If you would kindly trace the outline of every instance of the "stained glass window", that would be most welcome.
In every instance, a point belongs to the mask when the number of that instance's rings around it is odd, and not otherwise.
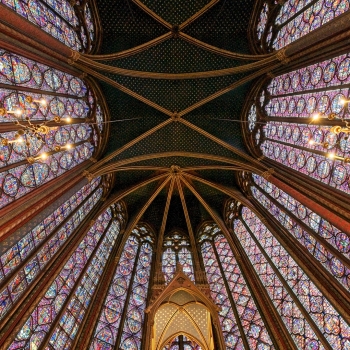
[[[199,232],[200,236],[202,256],[207,276],[211,291],[212,298],[221,309],[219,316],[226,344],[226,349],[233,349],[244,348],[242,337],[245,337],[251,349],[274,349],[273,345],[264,323],[253,299],[246,281],[235,258],[227,240],[220,231],[216,224],[208,224]],[[241,334],[238,324],[239,321],[245,335]]]
[[[184,273],[193,281],[195,281],[193,265],[192,254],[188,247],[190,246],[188,237],[184,234],[176,231],[171,233],[164,238],[163,247],[162,266],[162,270],[164,274],[166,283],[170,282],[174,276],[176,271],[176,265],[177,263],[181,265]]]
[[[97,188],[101,182],[100,177],[83,187],[42,221],[34,228],[27,233],[13,246],[0,257],[0,279],[1,287],[6,286],[0,293],[0,319],[4,317],[13,304],[36,278],[55,254],[60,250],[60,248],[67,240],[100,199],[103,191],[101,187]]]
[[[71,2],[67,0],[0,0],[1,3],[15,11],[16,13],[25,18],[55,38],[74,50],[86,52],[90,51],[95,37],[95,34],[91,11],[88,2],[75,1],[75,6]]]
[[[277,50],[282,48],[313,31],[340,15],[349,10],[349,0],[339,0],[335,1],[321,0],[316,1],[308,0],[286,0],[282,6],[278,5],[278,1],[272,1],[263,4],[257,26],[256,32],[258,40],[264,39],[266,46]],[[275,6],[281,7],[276,12]],[[271,7],[271,12],[269,7]]]
[[[94,336],[89,349],[98,349],[111,350],[116,348],[125,350],[132,349],[141,349],[142,336],[144,317],[144,313],[146,306],[151,267],[153,248],[153,235],[145,225],[139,225],[128,239],[125,244],[112,281],[110,286],[94,332]]]
[[[350,81],[350,54],[340,56],[290,72],[272,79],[251,107],[247,118],[249,122],[249,132],[253,132],[256,146],[260,148],[264,156],[285,166],[345,193],[350,194],[350,163],[342,161],[350,156],[350,138],[343,132],[337,133],[330,129],[334,125],[346,126],[341,118],[348,118],[349,106],[345,101],[350,99],[348,85]],[[257,107],[263,112],[263,116],[267,122],[257,124],[256,122],[259,118],[256,112]]]
[[[164,274],[166,283],[170,283],[176,272],[176,254],[174,250],[170,248],[168,248],[163,252],[162,265],[162,270]]]
[[[29,344],[38,348],[42,346],[48,349],[70,349],[95,290],[120,230],[120,223],[112,218],[112,209],[108,208],[105,212],[101,214],[93,225],[84,236],[77,247],[33,311],[8,349],[29,348]]]
[[[253,175],[255,185],[251,187],[253,195],[300,243],[349,291],[350,289],[350,271],[347,267],[346,259],[349,259],[350,245],[350,238],[327,221],[271,183],[257,175]],[[299,225],[299,220],[303,222],[305,226]],[[334,254],[334,249],[338,252]]]
[[[269,7],[267,3],[263,3],[263,8],[260,14],[260,16],[257,28],[257,35],[259,40],[261,40],[264,34],[266,27],[268,19]]]
[[[350,346],[350,328],[328,300],[314,284],[296,262],[283,247],[275,237],[252,211],[243,206],[242,213],[242,219],[233,220],[233,230],[245,252],[266,290],[298,348],[302,349],[309,348],[321,348],[325,346],[334,349],[343,349]]]
[[[4,87],[0,87],[0,107],[6,110],[4,114],[0,113],[0,123],[10,131],[0,133],[0,208],[19,198],[41,185],[53,179],[86,160],[90,158],[93,154],[98,142],[96,124],[86,124],[85,119],[92,117],[94,98],[92,91],[81,79],[18,55],[0,49],[0,82]],[[20,138],[16,138],[23,129],[15,124],[18,119],[25,126],[29,117],[32,122],[41,124],[46,122],[49,129],[48,134],[40,134],[39,140],[32,132],[25,132]],[[103,118],[100,106],[97,121],[101,132]],[[54,121],[57,117],[61,118],[59,124]],[[29,161],[33,158],[37,159],[32,165]],[[20,115],[16,116],[13,111],[20,111]]]

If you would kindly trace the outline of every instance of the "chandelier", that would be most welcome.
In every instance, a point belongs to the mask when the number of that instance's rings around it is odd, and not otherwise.
[[[309,125],[322,119],[322,118],[326,118],[331,121],[339,119],[341,125],[329,126],[320,126],[321,130],[328,131],[334,135],[338,135],[341,133],[345,134],[343,138],[344,142],[348,140],[350,136],[350,122],[340,115],[335,113],[331,113],[327,115],[321,113],[317,113],[312,116],[312,119]],[[341,161],[345,163],[350,163],[350,155],[343,157],[336,155],[335,152],[328,152],[326,156],[330,159],[336,159]],[[329,142],[325,142],[319,143],[312,139],[310,139],[308,143],[311,145],[316,145],[321,146],[326,149],[329,149],[331,146]],[[343,107],[348,106],[350,100],[341,99],[339,102]],[[338,139],[334,146],[335,148],[340,149],[340,143]]]
[[[28,147],[33,142],[37,140],[46,144],[45,137],[52,130],[57,130],[59,126],[50,126],[50,123],[60,124],[61,122],[68,124],[72,122],[71,117],[62,118],[56,115],[52,120],[47,120],[40,123],[36,123],[31,120],[29,116],[22,117],[25,115],[30,115],[25,110],[18,108],[11,110],[6,110],[6,108],[0,107],[0,116],[8,117],[11,116],[15,118],[14,124],[16,125],[17,130],[12,141],[7,138],[3,138],[0,143],[5,146],[16,143],[25,143]],[[28,163],[32,164],[37,161],[47,159],[48,156],[59,152],[63,150],[68,150],[74,148],[70,143],[63,146],[55,145],[53,151],[41,153],[41,154],[35,157],[27,157]],[[44,98],[37,100],[30,96],[26,96],[25,101],[29,104],[37,104],[43,106],[47,106],[47,102]]]

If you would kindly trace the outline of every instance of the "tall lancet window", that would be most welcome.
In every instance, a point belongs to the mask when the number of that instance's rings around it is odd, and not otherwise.
[[[261,10],[260,17],[257,22],[256,34],[258,39],[263,41],[262,45],[268,48],[277,50],[282,48],[313,31],[349,10],[349,0],[343,0],[332,1],[322,0],[313,1],[309,0],[287,0],[280,6],[278,1],[266,1]]]
[[[268,181],[257,175],[253,175],[253,181],[251,189],[253,195],[287,230],[291,234],[337,279],[349,292],[350,290],[350,271],[348,267],[348,262],[350,250],[350,239],[348,235],[342,232],[320,216]]]
[[[349,117],[350,54],[347,54],[296,70],[274,78],[254,97],[255,101],[247,107],[248,129],[256,148],[260,149],[264,156],[291,169],[295,172],[303,174],[342,192],[350,194],[350,139],[349,134],[345,132]]]
[[[113,205],[101,214],[93,225],[82,238],[79,244],[35,308],[18,333],[8,349],[30,348],[61,349],[69,349],[73,348],[75,338],[96,289],[98,285],[106,263],[115,244],[121,227],[120,221],[114,217],[115,209]]]
[[[244,348],[244,339],[251,349],[275,349],[263,320],[250,291],[246,278],[242,273],[231,248],[228,242],[216,224],[207,224],[199,231],[199,239],[201,246],[202,257],[213,300],[221,309],[219,316],[226,344],[226,349],[235,349]]]
[[[55,257],[78,227],[95,206],[103,194],[103,190],[101,179],[97,178],[90,183],[84,186],[79,184],[73,189],[73,193],[68,193],[63,197],[68,197],[62,204],[61,201],[55,203],[48,208],[47,213],[39,224],[35,225],[29,225],[27,230],[23,229],[19,230],[10,237],[2,242],[0,262],[0,319],[2,319],[16,302],[20,299],[31,284],[37,280],[53,257]],[[15,245],[11,244],[10,248],[7,247],[14,238],[18,241]]]
[[[89,86],[85,82],[78,78],[66,73],[10,52],[0,49],[0,202],[0,209],[38,187],[57,177],[93,156],[98,147],[104,119],[101,107],[96,104],[96,96]]]
[[[328,348],[341,350],[350,346],[350,327],[329,301],[310,279],[279,241],[250,209],[243,207],[239,219],[233,219],[232,228],[261,282],[265,286],[266,291],[295,343],[298,349],[305,349],[309,348],[316,349]]]
[[[63,0],[0,0],[0,2],[14,11],[69,47],[77,51],[89,52],[94,44],[95,36],[95,29],[89,0],[75,0],[73,1]]]
[[[150,279],[153,250],[153,234],[147,226],[140,224],[134,229],[124,245],[113,279],[109,288],[97,323],[95,327],[93,339],[90,348],[95,350],[102,349],[106,350],[121,349],[125,350],[134,349],[132,350],[141,349],[142,338],[146,305]]]
[[[162,270],[165,276],[166,284],[170,282],[174,276],[176,271],[176,265],[178,264],[182,265],[184,273],[193,281],[195,280],[194,275],[193,263],[192,254],[190,249],[190,245],[188,237],[184,234],[178,231],[176,231],[171,233],[164,238],[163,247],[162,266]]]

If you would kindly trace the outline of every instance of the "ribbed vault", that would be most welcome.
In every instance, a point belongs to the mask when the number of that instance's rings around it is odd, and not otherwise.
[[[82,55],[74,58],[75,65],[102,80],[102,87],[109,105],[112,119],[110,139],[108,143],[108,154],[84,173],[89,178],[116,172],[116,193],[135,188],[125,199],[130,215],[149,222],[160,236],[177,226],[192,234],[203,220],[213,219],[206,207],[214,207],[214,211],[221,214],[224,201],[232,194],[223,190],[221,186],[235,187],[235,171],[245,170],[260,173],[267,169],[246,153],[241,136],[239,119],[243,100],[252,79],[280,63],[276,55],[253,56],[249,54],[246,30],[254,2],[241,1],[235,4],[219,1],[196,1],[189,4],[139,1],[102,1],[98,4],[104,33],[101,55]],[[142,185],[144,181],[154,177],[155,181]]]

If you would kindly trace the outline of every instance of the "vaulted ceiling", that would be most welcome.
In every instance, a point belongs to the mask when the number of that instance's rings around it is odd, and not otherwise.
[[[188,174],[193,174],[219,185],[235,187],[234,171],[217,169],[222,166],[234,166],[217,160],[218,156],[247,162],[234,151],[223,146],[182,122],[172,121],[147,137],[128,148],[122,148],[131,141],[168,119],[169,115],[158,109],[162,108],[172,113],[179,113],[239,80],[247,73],[195,79],[152,79],[104,73],[109,78],[161,107],[157,109],[104,82],[101,85],[109,107],[112,122],[106,155],[122,149],[111,161],[125,161],[130,166],[143,166],[141,169],[116,172],[116,193],[127,189],[153,176],[166,171],[155,167],[170,168],[173,164],[186,169]],[[131,0],[99,0],[97,4],[103,31],[101,54],[109,54],[127,50],[151,41],[172,31],[174,35],[169,35],[166,40],[130,56],[114,60],[100,61],[109,65],[134,71],[164,73],[185,73],[213,71],[237,66],[247,63],[223,56],[200,47],[178,35],[178,25],[184,34],[207,44],[232,52],[249,53],[248,38],[248,26],[254,4],[253,0],[218,1],[200,0],[142,0],[142,4]],[[245,97],[252,83],[246,83],[186,113],[182,118],[239,150],[245,152],[240,123],[229,121],[239,119]],[[153,226],[156,232],[160,232],[168,195],[172,182],[169,181],[140,218]],[[178,227],[188,232],[180,190],[175,180],[164,233]],[[124,197],[130,217],[136,216],[160,184],[157,180]],[[203,220],[212,219],[194,194],[181,181],[187,209],[193,232]],[[192,183],[196,190],[213,209],[221,213],[223,204],[229,196],[206,184],[183,177]],[[164,152],[178,152],[172,155],[154,156],[136,161],[127,159]],[[199,17],[187,25],[180,25],[204,8],[208,7]],[[214,169],[192,169],[200,166],[213,166]],[[199,157],[198,153],[205,154]]]

